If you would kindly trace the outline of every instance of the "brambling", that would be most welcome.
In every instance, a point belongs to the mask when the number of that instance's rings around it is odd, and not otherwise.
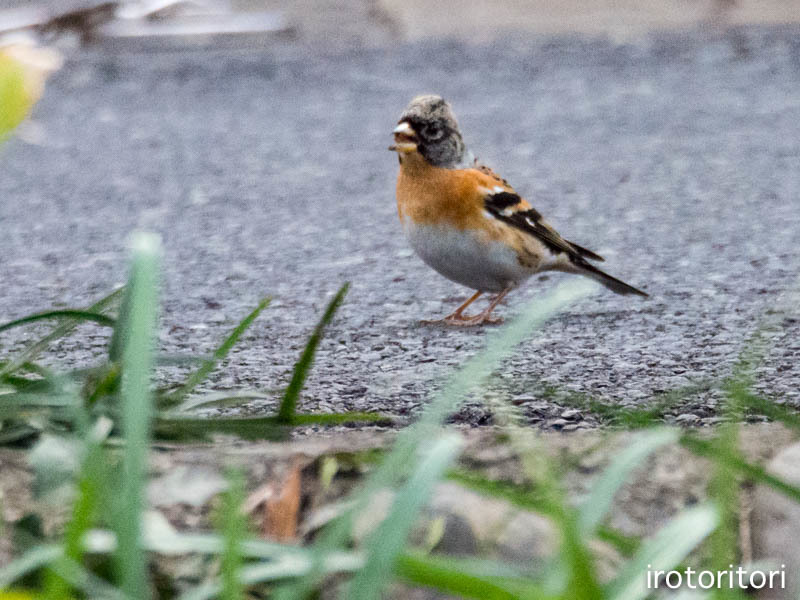
[[[402,114],[393,132],[394,144],[389,148],[398,154],[400,166],[396,191],[399,218],[410,244],[423,261],[448,279],[477,291],[451,314],[438,321],[453,325],[474,325],[500,322],[490,314],[509,292],[533,274],[549,270],[580,274],[591,277],[618,294],[647,294],[607,274],[588,261],[604,261],[601,256],[561,237],[526,200],[519,196],[509,184],[486,166],[479,163],[466,146],[451,107],[444,99],[434,94],[415,97]],[[485,292],[497,293],[484,311],[467,317],[463,311]]]

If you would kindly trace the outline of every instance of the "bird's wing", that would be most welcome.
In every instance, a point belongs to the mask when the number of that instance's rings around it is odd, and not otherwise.
[[[509,184],[484,165],[476,165],[475,169],[491,178],[492,187],[484,186],[484,207],[492,216],[537,238],[555,253],[565,253],[572,259],[581,262],[585,259],[604,261],[602,257],[589,250],[562,238],[558,232],[545,222],[541,214],[515,192]]]

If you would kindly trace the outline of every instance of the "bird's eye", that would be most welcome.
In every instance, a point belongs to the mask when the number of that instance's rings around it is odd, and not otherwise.
[[[445,134],[441,126],[435,123],[432,124],[428,124],[423,127],[421,132],[423,137],[429,140],[438,140]]]

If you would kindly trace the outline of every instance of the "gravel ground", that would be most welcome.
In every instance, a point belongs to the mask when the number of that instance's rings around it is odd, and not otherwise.
[[[344,280],[353,282],[346,302],[323,343],[302,403],[306,411],[377,410],[396,415],[412,414],[452,369],[483,347],[488,329],[449,329],[419,325],[419,319],[441,316],[469,293],[425,267],[409,250],[396,221],[393,188],[397,159],[385,149],[398,114],[413,94],[434,90],[452,100],[469,143],[482,159],[496,168],[566,236],[607,256],[607,270],[652,294],[646,301],[599,291],[532,334],[491,383],[492,392],[513,397],[533,423],[552,426],[562,410],[543,383],[624,406],[645,403],[659,393],[700,379],[726,375],[759,319],[797,284],[800,254],[800,29],[748,29],[729,37],[701,31],[648,37],[642,43],[621,45],[575,37],[514,37],[475,47],[454,41],[418,42],[379,48],[330,48],[283,44],[246,52],[77,53],[54,78],[31,123],[2,150],[0,184],[0,320],[57,305],[86,305],[126,279],[126,239],[135,228],[160,231],[165,244],[162,343],[165,351],[207,352],[266,294],[275,299],[207,387],[217,389],[274,388],[283,384],[325,302]],[[759,377],[758,388],[787,402],[800,403],[800,319],[785,317]],[[88,326],[55,348],[50,360],[67,365],[85,364],[102,352],[106,337]],[[534,279],[512,295],[501,312],[512,316],[525,303],[568,276],[554,275]],[[674,413],[709,419],[715,414],[719,394],[710,390],[685,401]],[[478,424],[492,420],[478,405],[463,410],[457,419]],[[0,356],[25,340],[19,333],[1,338]]]

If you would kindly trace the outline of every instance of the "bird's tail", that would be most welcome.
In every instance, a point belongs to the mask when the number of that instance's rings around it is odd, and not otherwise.
[[[595,267],[587,262],[583,261],[581,265],[576,265],[578,272],[594,279],[609,289],[618,294],[625,295],[633,294],[645,297],[650,296],[645,292],[640,290],[614,277]]]

